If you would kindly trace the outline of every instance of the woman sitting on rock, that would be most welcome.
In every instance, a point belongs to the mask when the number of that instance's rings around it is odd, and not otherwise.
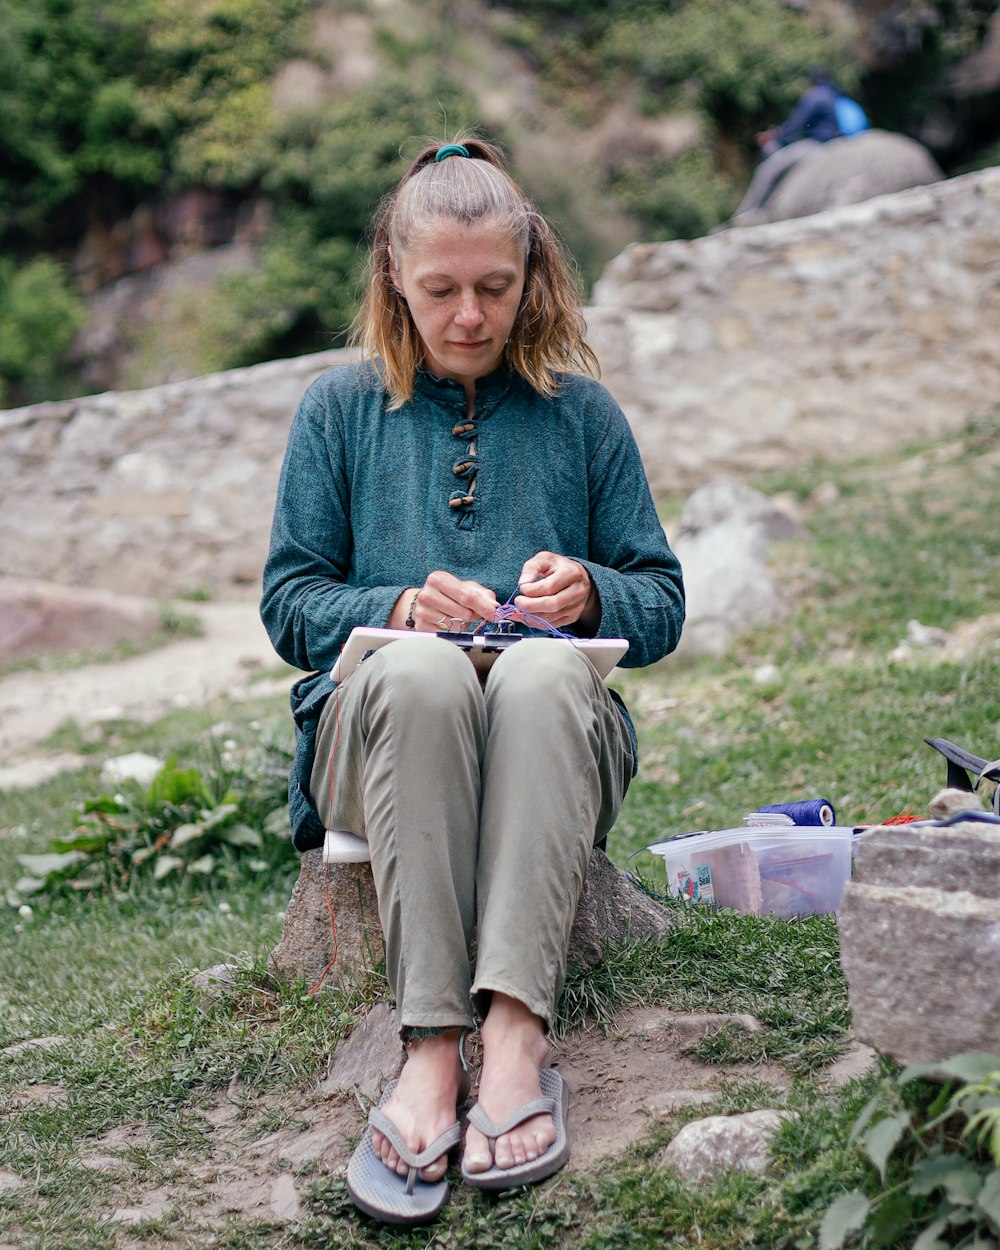
[[[388,967],[407,1057],[399,1079],[388,1086],[348,1169],[349,1190],[360,1209],[386,1222],[417,1223],[433,1218],[447,1199],[447,1154],[461,1137],[456,1107],[467,1093],[461,1040],[479,1015],[484,1058],[464,1147],[461,1175],[469,1185],[496,1190],[538,1182],[562,1167],[568,1156],[565,1086],[547,1063],[547,1036],[565,974],[569,935],[592,847],[611,828],[636,765],[634,731],[624,706],[569,637],[627,639],[626,667],[647,665],[675,648],[684,614],[679,564],[667,545],[628,424],[610,395],[587,374],[595,367],[566,260],[551,230],[487,143],[470,139],[423,150],[376,216],[369,280],[356,331],[365,362],[330,370],[308,389],[295,416],[281,473],[261,613],[277,651],[288,662],[312,673],[292,690],[299,741],[289,792],[294,844],[301,850],[322,844],[325,828],[352,831],[369,843]],[[447,639],[410,637],[505,620],[523,634],[481,678],[466,652]],[[329,674],[354,626],[398,628],[403,637],[375,651],[335,688]]]

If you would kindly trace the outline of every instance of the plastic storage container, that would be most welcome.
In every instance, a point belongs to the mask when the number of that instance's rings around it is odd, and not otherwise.
[[[669,895],[694,903],[712,903],[748,914],[770,914],[785,918],[801,915],[835,912],[851,872],[854,829],[849,826],[802,826],[779,824],[683,834],[645,848],[664,858]]]

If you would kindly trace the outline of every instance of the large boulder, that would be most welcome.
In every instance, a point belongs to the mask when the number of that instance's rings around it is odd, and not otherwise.
[[[959,1052],[1000,1053],[1000,828],[975,816],[953,824],[888,826],[866,833],[857,852],[853,880],[846,885],[839,915],[841,962],[847,980],[855,1035],[902,1064],[937,1063]]]
[[[65,587],[34,579],[0,578],[0,663],[10,663],[44,655],[109,650],[120,643],[147,644],[164,629],[161,614],[156,605],[145,599],[97,590]]]
[[[678,651],[689,656],[725,654],[734,638],[754,628],[768,625],[786,616],[789,604],[769,566],[771,544],[776,540],[804,539],[810,536],[801,524],[762,493],[726,475],[718,475],[687,498],[672,544],[684,569],[687,609],[685,625]]]
[[[944,176],[926,148],[906,136],[879,130],[871,130],[858,135],[834,140],[807,150],[806,155],[779,181],[762,208],[757,221],[776,221],[808,216],[833,208],[865,201],[880,196],[939,181]]]

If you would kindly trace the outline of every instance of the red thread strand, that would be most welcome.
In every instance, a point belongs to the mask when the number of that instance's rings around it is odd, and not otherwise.
[[[914,814],[914,809],[910,807],[881,822],[882,826],[888,826],[899,825],[916,822],[924,818]]]

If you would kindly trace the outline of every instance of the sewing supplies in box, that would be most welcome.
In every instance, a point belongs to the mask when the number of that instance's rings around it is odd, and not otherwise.
[[[782,918],[833,912],[839,906],[845,883],[850,878],[854,828],[837,826],[832,805],[825,798],[794,803],[771,805],[748,814],[744,827],[682,834],[649,845],[645,849],[664,858],[669,895],[693,903],[711,903],[747,914],[771,914]]]

